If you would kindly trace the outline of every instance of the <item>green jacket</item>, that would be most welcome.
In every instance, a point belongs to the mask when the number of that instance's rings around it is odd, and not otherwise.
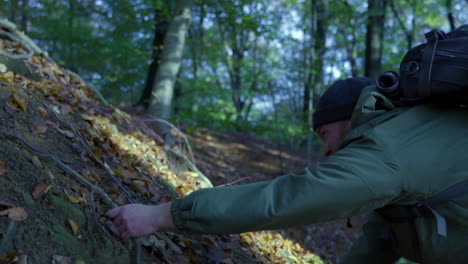
[[[204,189],[193,193],[183,199],[174,201],[171,209],[174,222],[178,229],[199,232],[221,234],[270,229],[278,229],[291,226],[316,223],[361,214],[391,203],[410,204],[438,193],[468,177],[468,158],[465,154],[468,149],[468,111],[462,108],[431,105],[421,105],[409,108],[397,108],[373,87],[368,87],[362,93],[352,118],[352,130],[344,141],[339,151],[323,162],[298,174],[286,175],[267,182],[260,182],[244,185]],[[447,238],[437,234],[435,218],[431,217],[421,217],[414,221],[420,248],[421,263],[460,263],[468,260],[468,194],[433,208],[447,220]],[[344,258],[342,263],[393,263],[402,256],[411,257],[405,249],[382,243],[382,235],[389,225],[378,215],[373,212],[364,228],[363,235]],[[396,237],[401,241],[406,241],[409,237]]]

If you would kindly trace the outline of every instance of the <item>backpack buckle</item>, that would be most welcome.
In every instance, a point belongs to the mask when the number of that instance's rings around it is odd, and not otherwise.
[[[430,215],[432,214],[432,212],[425,204],[419,203],[409,208],[411,213],[413,217],[420,217]]]
[[[425,32],[425,37],[427,41],[427,43],[433,42],[433,41],[446,39],[448,37],[446,33],[442,31],[438,30],[433,30],[426,33]]]
[[[425,32],[425,37],[427,41],[427,43],[432,42],[437,40],[438,38],[437,30],[433,30],[431,31],[430,31],[426,33]]]

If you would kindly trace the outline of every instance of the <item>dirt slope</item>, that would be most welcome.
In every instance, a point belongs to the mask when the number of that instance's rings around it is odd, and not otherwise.
[[[193,191],[211,185],[183,156],[165,147],[159,136],[141,121],[105,103],[96,92],[76,75],[58,66],[28,38],[19,32],[8,21],[0,20],[0,263],[88,263],[322,263],[318,257],[274,232],[260,232],[226,236],[212,236],[173,232],[160,232],[145,238],[122,241],[111,234],[105,212],[115,206],[127,203],[161,203],[184,196]]]

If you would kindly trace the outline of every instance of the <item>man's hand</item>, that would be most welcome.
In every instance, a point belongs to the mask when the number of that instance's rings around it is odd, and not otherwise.
[[[142,236],[150,234],[155,232],[162,228],[174,228],[170,211],[171,203],[167,203],[163,204],[157,205],[130,204],[115,208],[107,212],[107,215],[113,218],[113,231],[118,235],[124,239],[131,237]]]

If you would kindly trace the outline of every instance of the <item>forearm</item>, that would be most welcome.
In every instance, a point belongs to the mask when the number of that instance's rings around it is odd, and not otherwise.
[[[175,228],[172,217],[171,210],[172,203],[170,202],[154,206],[155,216],[154,221],[156,226],[160,228],[157,229],[173,229]]]
[[[259,230],[275,229],[295,225],[310,224],[334,219],[347,217],[380,207],[393,200],[397,199],[402,192],[401,175],[392,157],[383,151],[381,147],[372,140],[364,138],[350,145],[344,150],[337,152],[326,161],[313,168],[305,170],[299,174],[279,177],[272,181],[218,188],[211,188],[197,191],[182,199],[173,201],[171,210],[175,228],[205,233],[225,234]]]
[[[222,234],[282,228],[289,226],[315,223],[349,216],[373,209],[379,202],[369,190],[359,179],[337,175],[325,179],[318,175],[313,175],[306,173],[299,175],[284,176],[270,182],[263,182],[238,186],[206,189],[194,193],[183,199],[174,201],[172,205],[172,214],[175,226],[179,229],[185,229],[198,232]]]

